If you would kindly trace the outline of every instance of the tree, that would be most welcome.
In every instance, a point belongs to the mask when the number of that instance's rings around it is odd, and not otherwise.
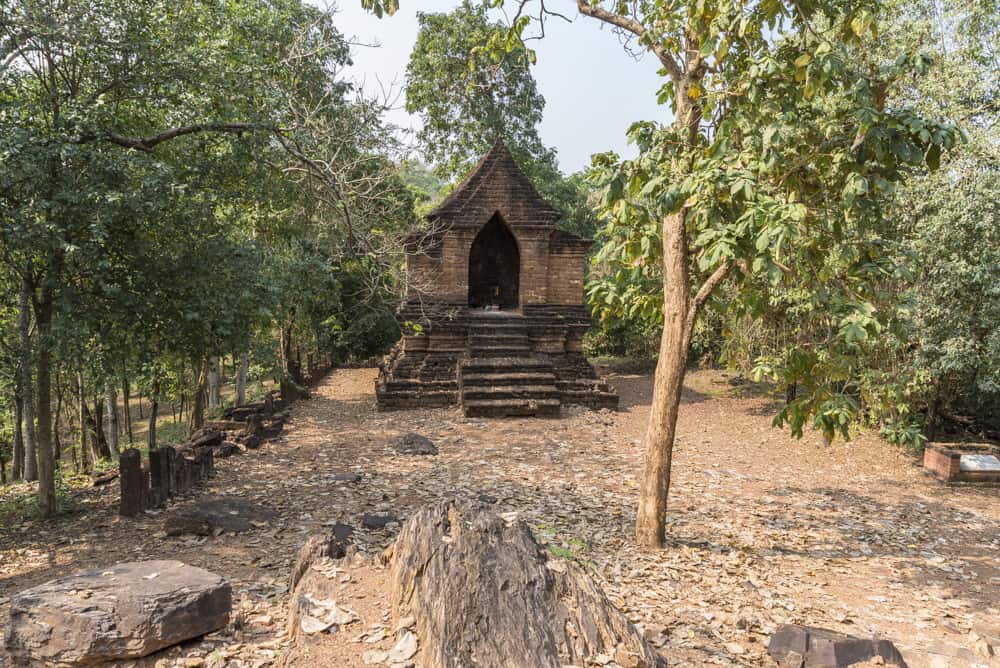
[[[631,131],[642,152],[637,159],[625,162],[610,154],[596,160],[605,175],[604,211],[615,226],[659,232],[631,259],[636,263],[655,261],[662,267],[663,328],[647,434],[636,529],[637,543],[652,548],[663,543],[673,447],[682,385],[694,326],[706,303],[725,282],[760,276],[778,283],[787,274],[807,274],[841,249],[852,250],[843,260],[844,271],[858,271],[871,249],[854,249],[850,242],[860,237],[869,222],[881,220],[881,196],[914,165],[938,165],[941,149],[955,143],[955,129],[929,121],[906,107],[887,107],[887,91],[904,77],[927,66],[923,54],[915,54],[882,71],[864,57],[877,9],[876,3],[786,2],[775,0],[748,5],[732,1],[643,0],[632,4],[577,0],[578,12],[611,27],[659,60],[665,80],[659,97],[673,109],[670,125],[638,124]],[[553,17],[545,5],[522,1],[506,35],[493,40],[499,46],[520,44],[533,17],[538,24]],[[362,0],[366,6],[391,12],[395,1]],[[825,431],[841,420],[841,414],[818,415]],[[805,264],[790,267],[782,261],[792,247]],[[857,332],[853,322],[842,326],[845,337]]]
[[[177,248],[179,260],[199,257],[169,242],[181,236],[163,224],[189,221],[170,212],[192,213],[195,226],[227,216],[212,171],[200,171],[223,157],[213,142],[273,146],[272,138],[286,139],[295,129],[283,127],[293,100],[304,90],[345,91],[330,81],[347,58],[347,44],[333,27],[328,14],[293,0],[238,5],[210,0],[192,3],[151,2],[75,0],[55,7],[42,0],[4,1],[0,40],[0,236],[4,268],[25,290],[33,321],[30,367],[23,377],[33,383],[40,508],[48,516],[56,510],[52,428],[52,370],[63,342],[87,343],[67,325],[77,319],[92,322],[103,305],[144,304],[136,319],[143,323],[141,355],[160,355],[162,342],[180,338],[151,314],[177,305],[178,322],[196,323],[190,316],[205,290],[186,291],[187,303],[173,302],[174,273],[162,281],[163,301],[153,301],[157,286],[147,280],[164,264],[158,250]],[[209,255],[226,252],[228,239],[202,232],[199,248]],[[88,313],[89,302],[72,299],[80,288],[109,297]],[[139,280],[147,292],[136,294],[134,282],[110,280],[122,277]],[[145,264],[127,264],[120,259],[148,254]],[[196,266],[204,277],[216,266]],[[219,312],[209,312],[208,322],[220,321]],[[120,329],[120,340],[131,340],[127,328]],[[106,328],[99,333],[114,339],[116,332]],[[127,255],[107,252],[128,249]]]
[[[406,110],[420,115],[423,124],[417,135],[422,151],[442,179],[455,179],[464,176],[499,137],[503,140],[519,165],[549,202],[564,212],[563,229],[591,236],[596,225],[593,209],[587,203],[588,188],[580,179],[566,178],[559,171],[555,152],[543,144],[537,130],[545,104],[531,72],[535,54],[514,40],[504,52],[488,49],[490,42],[504,26],[490,19],[487,4],[465,1],[450,13],[418,13],[419,31],[406,71]]]

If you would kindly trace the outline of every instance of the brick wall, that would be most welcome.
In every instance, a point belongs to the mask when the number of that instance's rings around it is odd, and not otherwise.
[[[547,280],[548,286],[548,303],[554,305],[583,305],[583,279],[585,258],[582,254],[574,253],[565,253],[559,254],[553,253],[549,260]]]

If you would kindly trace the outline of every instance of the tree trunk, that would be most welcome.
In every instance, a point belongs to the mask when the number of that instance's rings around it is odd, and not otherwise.
[[[108,426],[109,444],[112,455],[116,456],[120,454],[120,427],[117,406],[117,393],[113,384],[109,382],[106,386],[106,408],[108,419]]]
[[[132,420],[130,402],[130,387],[128,379],[126,375],[123,375],[122,380],[124,418],[130,447],[133,444],[134,440],[132,424]]]
[[[197,386],[194,392],[193,402],[193,406],[190,412],[190,431],[193,432],[201,427],[204,421],[204,411],[205,405],[206,387],[209,381],[209,370],[210,362],[207,360],[203,360],[199,373]]]
[[[104,400],[98,395],[94,397],[93,426],[96,436],[96,441],[101,458],[111,458],[111,452],[108,444],[108,440],[104,428]]]
[[[153,382],[152,395],[150,398],[150,409],[148,425],[147,444],[150,451],[156,448],[156,425],[158,409],[159,379]]]
[[[219,361],[218,356],[214,356],[209,359],[207,380],[208,384],[208,408],[214,410],[218,408],[220,403]]]
[[[57,400],[55,413],[53,421],[53,458],[54,464],[57,468],[61,462],[62,452],[62,445],[60,435],[60,427],[63,399],[63,394],[61,384],[57,375],[56,388],[56,396]]]
[[[30,330],[30,302],[32,290],[27,280],[23,280],[21,289],[19,302],[18,325],[20,344],[20,380],[22,401],[24,458],[23,477],[24,481],[34,481],[38,479],[35,421],[35,398],[32,369],[33,365]]]
[[[49,518],[58,511],[55,484],[55,463],[53,458],[51,400],[51,336],[52,296],[49,287],[43,287],[35,311],[39,343],[38,348],[37,375],[37,441],[36,445],[38,464],[39,504],[42,515]]]
[[[23,400],[20,394],[19,380],[15,389],[14,404],[14,434],[11,473],[11,480],[20,480],[23,474],[24,454],[23,431]]]
[[[94,462],[103,458],[110,458],[110,451],[104,438],[103,431],[101,424],[103,412],[99,400],[95,404],[95,411],[91,411],[85,398],[82,404],[87,430],[89,434],[90,453]]]
[[[236,376],[236,399],[235,404],[237,407],[242,406],[246,403],[246,386],[248,374],[249,360],[249,356],[248,352],[244,352],[240,357],[239,367]]]
[[[77,371],[76,382],[77,401],[79,436],[80,462],[80,468],[85,472],[90,471],[90,466],[89,462],[93,461],[93,457],[88,458],[88,439],[87,416],[87,409],[83,386],[84,387],[82,371]]]
[[[636,529],[637,544],[646,547],[659,547],[663,544],[674,440],[690,339],[689,331],[694,315],[689,293],[689,276],[685,227],[685,215],[682,211],[666,217],[663,222],[663,250],[664,324],[654,382],[653,395],[644,447],[645,459],[641,480]]]
[[[137,400],[139,412],[139,418],[140,420],[145,419],[145,416],[143,412],[143,405],[142,396],[140,395]]]

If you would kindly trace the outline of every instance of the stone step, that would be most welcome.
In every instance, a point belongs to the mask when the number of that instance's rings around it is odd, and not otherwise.
[[[422,380],[418,378],[392,378],[385,383],[385,388],[390,391],[401,391],[421,389],[427,391],[454,391],[458,389],[458,385],[455,379],[431,380]]]
[[[559,415],[561,403],[558,399],[539,399],[535,400],[515,399],[489,399],[463,401],[463,411],[466,417],[513,417],[522,416],[555,417]]]
[[[515,356],[511,357],[473,357],[461,363],[460,374],[476,374],[506,372],[552,372],[552,365],[548,360],[524,356]]]
[[[515,385],[555,385],[555,375],[547,372],[502,372],[498,373],[463,373],[461,377],[463,387],[475,386],[475,387],[500,385],[504,386]]]
[[[447,392],[441,391],[405,390],[403,391],[395,391],[377,392],[379,409],[400,409],[430,407],[446,407],[458,403],[458,391]]]
[[[468,344],[472,348],[497,345],[522,345],[526,346],[530,345],[530,340],[527,335],[517,334],[470,334]]]
[[[490,347],[474,348],[469,351],[477,358],[509,358],[523,356],[531,352],[529,346],[505,346],[503,347],[497,346],[495,347]]]
[[[560,394],[554,385],[515,385],[475,386],[464,385],[462,391],[462,401],[464,405],[471,400],[514,399],[560,399]]]

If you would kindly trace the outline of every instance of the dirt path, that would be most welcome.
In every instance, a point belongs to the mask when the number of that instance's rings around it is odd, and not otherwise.
[[[3,527],[0,537],[0,616],[13,592],[62,574],[119,561],[171,557],[213,570],[231,578],[242,608],[238,627],[144,661],[141,665],[179,666],[182,657],[219,665],[266,665],[283,650],[285,581],[297,549],[306,536],[338,521],[354,525],[363,550],[374,552],[389,544],[395,527],[369,532],[360,525],[362,512],[405,517],[421,505],[449,495],[496,497],[498,512],[515,511],[561,554],[591,565],[613,599],[652,634],[662,631],[672,665],[768,665],[764,651],[768,636],[780,622],[806,623],[861,635],[880,633],[895,640],[913,667],[999,665],[976,652],[979,637],[1000,634],[1000,489],[945,488],[927,478],[913,461],[871,435],[825,448],[815,435],[796,441],[769,426],[774,409],[765,398],[739,397],[721,374],[701,371],[689,375],[675,460],[668,547],[652,554],[631,546],[631,530],[651,382],[648,376],[613,376],[624,409],[616,413],[574,412],[560,420],[466,420],[456,409],[376,413],[372,388],[374,370],[340,370],[325,378],[312,401],[298,403],[284,438],[257,451],[220,462],[218,476],[201,493],[237,495],[278,511],[280,519],[247,534],[191,539],[165,537],[160,530],[163,514],[122,521],[114,515],[115,489],[93,492],[81,500],[83,512],[46,527],[32,522]],[[437,457],[395,456],[392,441],[411,430],[431,438],[441,450]],[[361,473],[360,482],[335,481],[336,473]]]

